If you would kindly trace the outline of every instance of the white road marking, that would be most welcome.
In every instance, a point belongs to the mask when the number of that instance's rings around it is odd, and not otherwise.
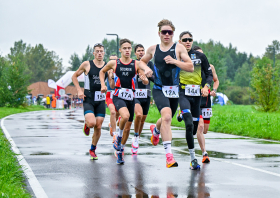
[[[6,117],[1,120],[1,127],[6,137],[9,141],[11,145],[11,147],[14,153],[17,154],[16,156],[20,165],[23,167],[23,170],[33,191],[36,197],[41,198],[46,198],[48,197],[36,177],[28,163],[26,161],[14,142],[9,133],[6,129],[4,125],[4,120],[12,115]]]
[[[280,177],[280,174],[279,174],[272,172],[249,166],[233,162],[232,162],[218,158],[211,157],[211,161],[212,159],[214,160],[230,164],[238,166],[249,169],[257,171],[268,174],[273,175],[279,177]],[[186,151],[172,147],[172,150],[174,150],[185,153],[190,154],[188,151]],[[151,142],[140,139],[139,140],[146,143],[152,144]],[[196,156],[204,157],[202,155],[196,154]]]

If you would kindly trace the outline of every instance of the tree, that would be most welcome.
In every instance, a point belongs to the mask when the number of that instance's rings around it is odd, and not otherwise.
[[[81,65],[81,61],[78,55],[79,54],[74,53],[73,56],[72,54],[68,63],[70,64],[70,67],[67,68],[68,71],[76,71],[79,67]]]
[[[249,87],[250,81],[250,74],[251,70],[250,65],[246,62],[241,66],[243,67],[238,68],[234,78],[234,83],[238,86],[245,87]]]
[[[251,85],[252,89],[251,94],[252,98],[255,100],[255,104],[259,107],[260,110],[267,112],[271,111],[275,111],[279,109],[279,104],[280,100],[279,93],[279,85],[280,81],[279,76],[279,61],[276,65],[275,68],[272,67],[273,63],[273,61],[266,57],[263,57],[263,58],[256,61],[256,63],[253,68],[252,74]]]
[[[273,47],[275,50],[275,57],[276,61],[278,59],[280,59],[280,42],[276,40],[273,40],[271,45],[268,45],[267,49],[266,47],[266,51],[264,55],[265,56],[272,60],[273,60]]]

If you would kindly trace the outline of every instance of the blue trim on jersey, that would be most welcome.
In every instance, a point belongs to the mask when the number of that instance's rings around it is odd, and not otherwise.
[[[158,73],[158,69],[154,63],[155,78],[154,81],[155,84],[162,85],[162,82],[159,74]]]
[[[182,115],[183,114],[186,113],[190,113],[192,112],[188,109],[183,109],[185,110],[181,110]]]
[[[154,84],[153,88],[155,89],[162,90],[162,87],[160,86],[158,86]]]
[[[179,85],[179,74],[181,69],[178,67],[176,69],[174,79],[175,77],[174,81],[175,85]]]
[[[84,112],[84,116],[85,115],[88,113],[93,113],[93,114],[95,113],[91,110],[88,110]]]
[[[109,82],[108,78],[107,81],[107,91],[112,91],[115,90],[111,88]]]

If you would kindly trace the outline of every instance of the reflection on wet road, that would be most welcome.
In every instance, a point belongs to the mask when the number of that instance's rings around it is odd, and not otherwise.
[[[190,158],[187,147],[184,130],[176,127],[172,128],[174,138],[172,143],[174,156],[179,165],[178,168],[166,169],[165,164],[165,153],[162,145],[152,146],[150,142],[150,135],[149,124],[145,124],[140,144],[138,155],[131,155],[131,138],[125,148],[125,166],[117,166],[112,145],[112,138],[109,134],[108,127],[109,116],[106,116],[102,129],[102,134],[96,151],[99,158],[97,161],[91,161],[88,152],[91,141],[91,137],[84,136],[82,129],[84,121],[82,110],[74,111],[69,111],[50,111],[32,112],[11,116],[4,121],[5,126],[28,163],[48,196],[53,197],[91,197],[95,198],[104,197],[133,197],[142,198],[151,197],[155,198],[190,197],[202,198],[207,197],[279,197],[280,169],[280,143],[275,141],[268,141],[211,132],[206,135],[206,147],[211,160],[211,164],[202,164],[201,171],[193,171],[189,169]],[[196,140],[196,155],[202,156]],[[200,163],[202,157],[197,157]]]

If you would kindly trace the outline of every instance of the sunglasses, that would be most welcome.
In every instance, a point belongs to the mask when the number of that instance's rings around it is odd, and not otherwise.
[[[104,47],[102,43],[96,43],[94,46],[94,48],[98,46],[100,46]]]
[[[174,32],[171,30],[162,30],[160,31],[162,35],[166,35],[168,32],[168,35],[173,35]]]
[[[183,37],[182,42],[188,42],[186,41],[192,42],[193,40],[193,38],[184,38]]]

